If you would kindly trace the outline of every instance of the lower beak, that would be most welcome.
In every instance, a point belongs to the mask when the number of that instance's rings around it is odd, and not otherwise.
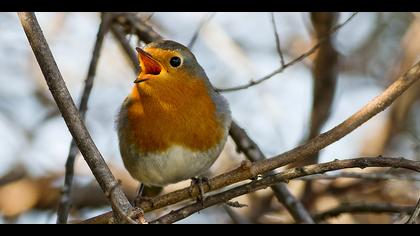
[[[136,47],[137,53],[138,51],[138,56],[140,63],[141,71],[139,77],[133,82],[135,83],[139,83],[144,81],[148,79],[143,79],[144,75],[157,75],[161,73],[162,68],[159,62],[154,59],[150,54],[138,47]]]

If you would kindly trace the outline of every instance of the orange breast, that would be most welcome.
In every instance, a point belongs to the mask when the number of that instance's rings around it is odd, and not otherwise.
[[[128,127],[131,131],[127,133],[129,142],[136,145],[142,152],[157,152],[165,150],[173,145],[180,145],[188,148],[194,151],[204,151],[209,149],[220,143],[224,131],[221,124],[216,115],[216,107],[208,93],[207,89],[203,81],[198,79],[182,80],[161,80],[157,79],[136,85],[133,89],[126,106]]]

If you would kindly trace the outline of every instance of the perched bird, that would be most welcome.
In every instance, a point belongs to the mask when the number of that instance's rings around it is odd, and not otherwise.
[[[122,104],[117,120],[117,124],[120,152],[125,166],[132,177],[147,186],[163,186],[185,180],[200,177],[210,168],[221,152],[226,141],[231,122],[230,110],[227,101],[213,89],[206,74],[194,56],[188,48],[174,41],[163,40],[148,44],[143,49],[137,48],[141,71],[135,81],[131,92]]]

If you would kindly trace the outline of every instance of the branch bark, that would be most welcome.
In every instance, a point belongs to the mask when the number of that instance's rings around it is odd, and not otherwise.
[[[317,136],[320,132],[324,124],[329,118],[331,111],[335,93],[338,74],[339,55],[338,54],[334,47],[334,35],[330,34],[331,30],[336,23],[339,17],[339,13],[329,12],[312,12],[310,14],[313,27],[315,32],[316,38],[318,42],[324,39],[324,43],[319,48],[315,57],[312,69],[313,91],[312,107],[310,119],[310,126],[308,136],[304,139],[308,140]],[[306,207],[311,208],[314,199],[312,185],[311,181],[307,181],[304,190],[301,200]],[[319,157],[319,151],[310,157],[302,161],[291,163],[292,167],[302,166],[310,164],[318,163]]]
[[[206,199],[203,203],[196,203],[189,205],[165,215],[156,220],[149,222],[152,223],[173,223],[189,216],[205,208],[221,203],[225,202],[231,199],[245,194],[263,189],[279,182],[288,182],[289,180],[304,176],[318,174],[341,169],[350,168],[382,167],[404,168],[420,172],[420,162],[408,160],[401,158],[386,158],[380,157],[376,158],[368,157],[366,158],[360,158],[344,160],[337,160],[321,164],[312,165],[290,169],[271,176],[266,177],[234,188],[208,197]]]
[[[324,221],[329,218],[337,217],[341,214],[346,213],[404,213],[408,214],[412,212],[415,206],[406,206],[390,204],[380,203],[349,203],[347,204],[343,204],[335,208],[319,213],[318,213],[313,216],[316,222]]]
[[[93,141],[81,117],[67,88],[55,61],[40,27],[34,13],[23,12],[18,14],[20,20],[26,35],[34,53],[49,88],[69,130],[75,141],[80,151],[83,155],[91,170],[110,202],[115,213],[117,220],[124,222],[132,209],[131,205],[123,192],[119,183],[112,174],[99,151]]]
[[[364,181],[368,180],[379,181],[393,180],[412,181],[420,181],[420,177],[404,174],[395,174],[382,172],[376,173],[358,173],[348,172],[345,172],[341,173],[326,175],[322,175],[324,174],[318,175],[308,176],[298,179],[301,180],[335,180],[339,178],[346,178],[361,179]]]
[[[98,30],[90,64],[85,82],[85,85],[82,92],[82,96],[79,105],[79,112],[82,120],[85,120],[86,111],[88,106],[87,106],[91,91],[92,91],[94,79],[102,45],[103,44],[103,40],[108,30],[109,25],[110,21],[110,15],[106,13],[102,13],[101,22]],[[57,223],[62,224],[68,223],[67,221],[71,205],[71,190],[73,181],[74,171],[74,163],[79,150],[73,138],[70,145],[69,153],[66,161],[65,172],[65,176],[64,185],[62,190],[62,194],[58,208],[57,216]]]

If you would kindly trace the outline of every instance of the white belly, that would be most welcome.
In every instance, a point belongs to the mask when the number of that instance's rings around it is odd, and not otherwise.
[[[130,160],[124,162],[125,166],[133,177],[146,185],[162,186],[199,176],[205,173],[215,161],[220,154],[224,145],[227,135],[226,133],[223,141],[215,147],[205,152],[194,152],[183,147],[179,146],[173,146],[166,151],[158,154],[144,153],[140,153],[135,148],[131,147],[129,149],[129,153],[126,153]]]

